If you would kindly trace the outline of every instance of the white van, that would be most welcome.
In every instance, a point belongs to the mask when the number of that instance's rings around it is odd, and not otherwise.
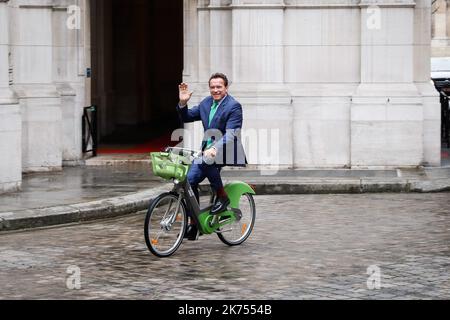
[[[431,58],[431,78],[433,81],[437,90],[439,91],[443,91],[447,94],[450,94],[450,57],[441,57],[437,58]]]

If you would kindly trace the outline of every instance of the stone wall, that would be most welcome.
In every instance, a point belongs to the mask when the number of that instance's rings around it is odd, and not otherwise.
[[[22,170],[26,172],[56,170],[60,170],[64,161],[75,162],[81,160],[81,117],[85,99],[84,78],[85,71],[84,54],[83,25],[78,28],[70,28],[67,23],[69,16],[66,8],[72,4],[78,4],[81,9],[84,1],[48,0],[11,0],[8,4],[9,10],[10,28],[10,47],[14,80],[11,87],[18,97],[22,116]]]
[[[13,0],[9,1],[1,0],[0,5],[0,192],[20,189],[22,172],[61,170],[63,164],[78,164],[81,159],[81,117],[83,108],[86,104],[85,77],[86,64],[85,57],[86,42],[84,38],[84,10],[86,6],[86,0]],[[80,26],[72,29],[67,22],[71,13],[66,9],[71,5],[77,5],[80,9]]]
[[[438,166],[440,162],[440,117],[438,96],[429,80],[432,6],[430,0],[313,0],[184,0],[184,79],[195,90],[194,103],[208,94],[207,82],[211,73],[219,71],[226,73],[232,81],[230,91],[244,106],[244,140],[250,164],[258,165],[277,165],[298,168],[412,167],[422,165]],[[81,158],[81,111],[90,101],[90,86],[85,69],[90,66],[89,0],[0,0],[0,192],[20,189],[21,172],[60,170],[63,164],[78,164]],[[66,9],[71,5],[79,6],[80,25],[74,28],[67,25],[70,14]],[[188,127],[199,137],[202,130],[199,123]],[[434,24],[436,35],[447,35]],[[192,148],[197,146],[197,138],[191,140]]]
[[[21,163],[22,159],[21,146],[22,127],[20,110],[17,99],[10,87],[11,76],[9,72],[10,68],[9,43],[9,19],[7,1],[0,1],[0,193],[19,190],[21,185],[22,166]]]
[[[246,145],[250,164],[272,164],[298,168],[391,167],[440,166],[439,99],[429,80],[431,5],[430,0],[378,1],[343,0],[338,1],[276,0],[201,0],[185,0],[185,81],[193,84],[197,101],[208,94],[207,81],[210,74],[219,71],[227,73],[232,81],[230,92],[240,100],[244,107],[245,127],[252,142]],[[189,126],[196,131],[201,130],[200,125]],[[272,134],[278,144],[266,138]]]

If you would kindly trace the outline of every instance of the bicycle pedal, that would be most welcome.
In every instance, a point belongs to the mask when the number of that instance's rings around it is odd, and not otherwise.
[[[232,229],[227,229],[225,230],[216,230],[215,233],[220,234],[222,234],[227,232],[231,232],[234,230]]]
[[[231,222],[231,220],[229,217],[228,219],[220,220],[219,218],[219,223],[221,224]]]

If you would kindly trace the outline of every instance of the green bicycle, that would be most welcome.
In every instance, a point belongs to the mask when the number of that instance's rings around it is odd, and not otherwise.
[[[145,220],[144,233],[147,246],[152,253],[159,257],[168,257],[175,253],[183,241],[188,221],[188,209],[191,213],[191,217],[196,225],[200,235],[210,235],[216,233],[221,241],[230,246],[236,246],[242,244],[250,235],[255,224],[256,212],[253,196],[255,192],[248,184],[239,181],[230,183],[224,187],[230,200],[230,204],[226,211],[216,215],[211,215],[210,211],[215,201],[215,194],[211,194],[209,205],[202,210],[187,179],[187,174],[193,161],[201,157],[201,152],[180,148],[167,148],[165,152],[151,153],[153,173],[166,180],[172,180],[174,184],[172,191],[160,195],[151,202]]]

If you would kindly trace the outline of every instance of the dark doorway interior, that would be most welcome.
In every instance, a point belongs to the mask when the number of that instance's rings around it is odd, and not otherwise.
[[[171,132],[180,126],[179,119],[175,109],[178,99],[178,84],[182,81],[183,59],[183,0],[97,0],[91,1],[92,83],[92,104],[98,106],[100,153],[103,146],[116,146],[123,147],[145,143],[153,140],[170,139]]]

